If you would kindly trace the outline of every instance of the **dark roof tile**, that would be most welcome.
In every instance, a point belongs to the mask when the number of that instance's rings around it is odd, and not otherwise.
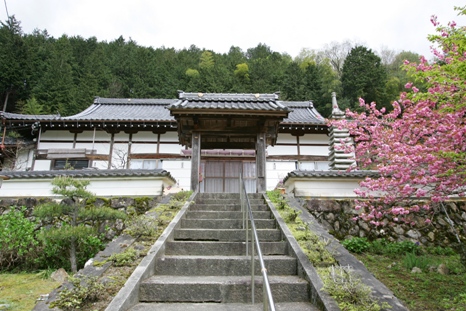
[[[106,98],[96,97],[93,104],[85,110],[73,116],[61,117],[58,115],[27,115],[10,113],[6,112],[2,113],[3,118],[9,120],[40,121],[131,121],[168,122],[176,122],[174,117],[170,115],[169,107],[178,107],[194,109],[223,109],[256,111],[280,111],[289,112],[287,117],[280,124],[300,124],[321,125],[325,125],[325,120],[317,111],[309,101],[305,102],[293,102],[276,100],[278,94],[219,94],[209,93],[205,94],[201,97],[196,93],[183,93],[185,97],[178,99],[140,99]]]
[[[162,169],[149,170],[137,169],[139,170],[129,169],[96,170],[94,169],[85,169],[83,170],[66,170],[44,171],[2,171],[1,174],[11,179],[28,179],[51,178],[59,176],[70,176],[82,178],[99,177],[145,177],[149,176],[158,177],[165,177],[170,178],[173,182],[177,182],[167,171]]]
[[[329,171],[314,171],[294,170],[296,171],[289,172],[285,178],[284,182],[291,178],[303,178],[307,179],[326,178],[357,178],[374,177],[378,177],[379,175],[378,171],[371,170],[365,171],[361,170],[347,171],[341,171],[337,170]]]

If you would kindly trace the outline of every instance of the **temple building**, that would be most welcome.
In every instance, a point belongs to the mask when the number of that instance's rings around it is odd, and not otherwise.
[[[2,112],[2,173],[13,178],[33,178],[39,176],[52,176],[54,172],[70,167],[84,176],[96,177],[121,172],[127,177],[150,171],[167,173],[175,187],[203,192],[238,192],[238,177],[242,175],[250,192],[262,192],[276,188],[292,171],[327,172],[332,169],[346,169],[351,161],[349,155],[338,155],[334,150],[330,154],[331,142],[329,135],[348,135],[330,131],[325,120],[314,107],[312,101],[281,101],[278,94],[246,94],[190,93],[179,91],[178,99],[95,98],[93,103],[85,110],[73,116],[47,115],[28,115]],[[14,131],[21,140],[21,144],[7,136]],[[335,117],[339,112],[335,95],[333,95]],[[342,163],[334,163],[342,158]]]

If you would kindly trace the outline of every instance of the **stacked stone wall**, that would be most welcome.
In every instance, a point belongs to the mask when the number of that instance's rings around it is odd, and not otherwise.
[[[439,209],[435,209],[430,212],[420,212],[413,214],[407,215],[408,223],[402,222],[395,222],[388,216],[380,222],[384,224],[377,227],[360,219],[356,219],[360,212],[355,209],[355,201],[348,199],[335,200],[323,199],[311,199],[303,201],[303,206],[333,235],[340,240],[353,237],[365,237],[371,240],[380,238],[384,238],[390,241],[403,241],[408,240],[428,246],[440,246],[447,247],[458,242],[457,237],[452,230],[449,221],[450,218],[453,223],[455,228],[463,242],[466,243],[466,201],[447,202],[445,205],[449,218]],[[431,223],[426,223],[426,218],[430,219]]]
[[[125,212],[128,215],[134,215],[141,214],[157,205],[161,200],[161,196],[150,198],[149,197],[139,198],[126,197],[106,199],[108,198],[97,198],[89,203],[98,207],[101,206],[105,206]],[[25,216],[32,221],[37,221],[33,214],[33,211],[36,206],[52,201],[52,199],[46,198],[22,198],[18,199],[0,199],[0,215],[7,213],[14,209],[20,210],[24,209]],[[110,240],[121,234],[125,227],[123,220],[115,220],[102,222],[99,227],[99,233],[104,233],[106,239]],[[37,230],[44,226],[48,226],[52,224],[43,221],[39,223]]]

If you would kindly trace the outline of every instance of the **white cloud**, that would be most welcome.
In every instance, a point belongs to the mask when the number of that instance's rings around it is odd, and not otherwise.
[[[57,37],[63,35],[88,37],[95,36],[100,40],[113,41],[121,35],[126,39],[133,38],[139,45],[158,47],[164,46],[179,49],[195,44],[197,47],[209,49],[219,53],[227,52],[231,46],[240,46],[243,50],[254,47],[259,43],[267,44],[275,51],[296,56],[302,48],[318,49],[333,41],[353,40],[362,43],[375,50],[379,50],[382,46],[398,51],[407,50],[430,56],[427,35],[436,32],[429,20],[432,14],[438,15],[440,21],[444,24],[453,19],[460,25],[466,25],[466,17],[458,18],[452,7],[465,5],[458,0],[394,0],[390,1],[356,0],[334,0],[324,1],[294,0],[283,1],[273,0],[264,1],[256,0],[217,1],[213,0],[174,0],[170,1],[140,0],[127,1],[117,0],[23,0],[7,1],[9,13],[22,22],[23,31],[29,33],[34,29],[47,29],[50,35]],[[5,9],[0,9],[0,20],[5,21],[7,17]]]

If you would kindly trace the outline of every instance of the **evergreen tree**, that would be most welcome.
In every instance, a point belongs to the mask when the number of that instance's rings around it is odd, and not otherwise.
[[[349,53],[343,65],[341,81],[343,90],[343,96],[349,99],[352,105],[352,108],[357,108],[359,105],[359,98],[363,98],[369,102],[376,102],[381,107],[387,106],[390,104],[385,101],[385,85],[387,78],[387,73],[385,68],[382,64],[380,58],[369,49],[363,46],[356,46]]]
[[[78,241],[90,235],[96,235],[97,229],[94,222],[109,220],[122,219],[126,217],[125,213],[106,207],[86,206],[86,201],[93,198],[95,196],[86,189],[89,184],[88,180],[77,179],[70,176],[60,176],[53,179],[52,183],[53,187],[52,192],[65,198],[61,203],[49,203],[38,206],[34,211],[34,215],[43,220],[53,220],[54,226],[44,230],[42,233],[48,240],[65,241],[69,243],[71,270],[77,272],[76,249]]]
[[[2,111],[9,110],[14,110],[14,105],[9,104],[18,100],[25,99],[23,98],[27,75],[26,67],[27,61],[27,50],[23,38],[22,30],[20,24],[13,14],[6,23],[1,22],[0,35],[0,93],[3,107]]]

